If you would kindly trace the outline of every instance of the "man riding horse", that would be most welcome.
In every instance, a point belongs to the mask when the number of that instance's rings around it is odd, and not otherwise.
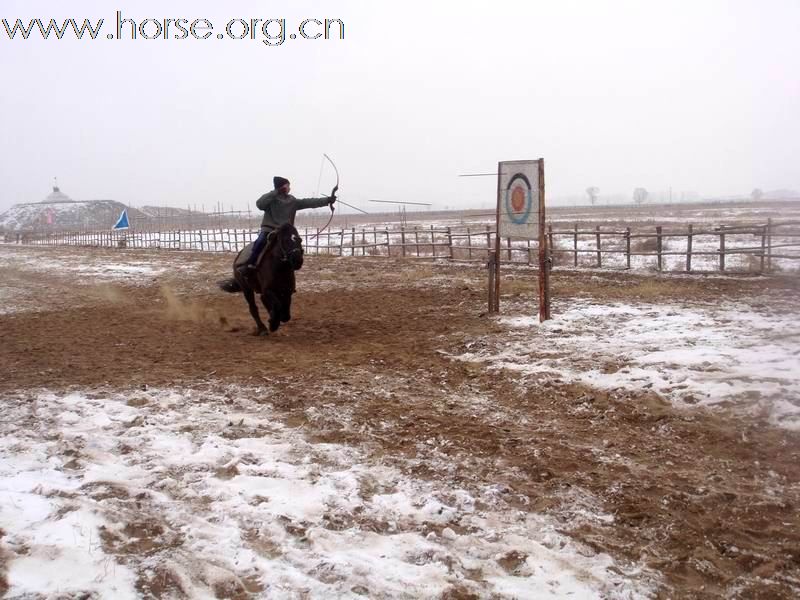
[[[259,256],[269,240],[269,236],[281,226],[287,223],[294,225],[295,214],[299,210],[322,207],[328,205],[332,208],[336,198],[336,187],[329,197],[318,198],[298,199],[290,194],[290,181],[284,178],[277,176],[273,178],[274,189],[264,194],[257,200],[256,205],[258,209],[264,211],[260,232],[253,245],[251,254],[246,263],[237,268],[243,276],[255,270]]]

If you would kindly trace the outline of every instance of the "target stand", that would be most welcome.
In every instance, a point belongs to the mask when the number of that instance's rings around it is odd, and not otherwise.
[[[550,258],[545,229],[544,159],[535,160],[506,161],[498,162],[496,231],[494,251],[489,254],[489,312],[498,313],[501,281],[500,271],[501,253],[500,249],[502,236],[509,239],[538,240],[539,274],[539,321],[551,319],[549,281]]]

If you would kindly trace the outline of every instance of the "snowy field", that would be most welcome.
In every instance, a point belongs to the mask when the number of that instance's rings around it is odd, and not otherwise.
[[[214,282],[230,274],[230,255],[0,245],[2,359],[10,377],[0,383],[0,592],[11,598],[438,598],[442,597],[624,599],[682,597],[696,585],[725,580],[707,598],[747,598],[764,589],[786,599],[800,589],[800,575],[791,563],[775,562],[792,552],[800,527],[790,508],[800,497],[794,474],[796,434],[800,429],[800,324],[793,278],[628,274],[566,269],[554,276],[554,320],[540,325],[534,315],[534,270],[524,267],[506,270],[500,317],[480,316],[485,306],[485,270],[478,264],[315,257],[302,269],[294,320],[268,339],[253,338],[242,298],[220,294]],[[770,524],[763,540],[752,531]]]
[[[270,397],[270,389],[232,389],[223,394],[163,389],[124,393],[42,393],[5,399],[0,450],[0,516],[10,598],[94,593],[103,598],[173,597],[212,598],[254,594],[272,598],[378,597],[435,598],[452,585],[484,597],[525,598],[649,598],[649,575],[634,565],[621,565],[557,532],[557,521],[507,509],[496,486],[487,486],[480,495],[410,478],[351,447],[308,442],[301,431],[283,426],[262,399]],[[586,514],[587,518],[614,522],[610,514]]]
[[[503,332],[469,343],[465,353],[456,356],[460,360],[476,362],[538,378],[543,376],[609,390],[650,390],[680,406],[730,407],[753,414],[766,414],[775,425],[800,431],[800,322],[796,311],[783,313],[741,303],[722,302],[714,306],[683,306],[676,304],[636,304],[615,302],[603,305],[589,300],[554,304],[554,320],[539,324],[538,317],[506,315],[496,318]]]

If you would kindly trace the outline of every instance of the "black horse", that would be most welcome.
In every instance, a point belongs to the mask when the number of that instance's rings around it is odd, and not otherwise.
[[[269,314],[269,331],[276,331],[282,322],[288,322],[291,317],[290,313],[292,296],[295,290],[295,272],[303,266],[303,254],[302,241],[295,227],[290,224],[284,224],[272,234],[255,269],[243,275],[237,268],[248,258],[253,243],[247,245],[237,256],[233,265],[233,278],[219,283],[221,289],[230,293],[242,292],[248,304],[250,312],[257,325],[257,329],[254,335],[268,335],[268,329],[261,320],[255,300],[255,293],[259,294],[263,303]]]

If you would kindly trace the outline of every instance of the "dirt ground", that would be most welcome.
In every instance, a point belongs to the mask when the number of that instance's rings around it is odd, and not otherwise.
[[[299,275],[292,322],[267,338],[252,337],[253,325],[241,296],[221,293],[214,282],[229,276],[230,255],[170,254],[178,269],[132,285],[120,279],[102,283],[70,273],[23,273],[6,264],[0,270],[4,286],[28,291],[17,300],[28,308],[37,296],[40,310],[0,313],[0,394],[8,396],[36,390],[134,389],[146,386],[219,386],[268,382],[281,393],[267,399],[290,425],[302,427],[313,439],[357,445],[424,478],[440,480],[468,489],[499,483],[509,503],[519,510],[555,515],[563,524],[563,532],[623,563],[640,563],[662,576],[659,598],[797,598],[800,589],[800,435],[722,411],[676,409],[652,392],[607,392],[552,380],[522,387],[513,372],[495,372],[447,357],[498,326],[485,316],[485,272],[473,266],[364,259],[309,258]],[[553,277],[553,294],[563,302],[576,298],[656,300],[750,298],[771,287],[776,295],[797,295],[797,279],[731,278],[650,278],[624,273],[605,273],[600,281],[589,271],[563,271]],[[580,520],[580,499],[569,490],[590,490],[614,522]],[[532,271],[512,273],[503,303],[531,296],[535,285]],[[119,260],[119,252],[60,250],[91,255],[91,261]],[[478,409],[464,398],[485,398],[492,410]],[[336,411],[346,411],[355,427],[343,427]],[[431,461],[431,454],[445,455],[452,463]],[[126,257],[150,256],[129,250]]]

